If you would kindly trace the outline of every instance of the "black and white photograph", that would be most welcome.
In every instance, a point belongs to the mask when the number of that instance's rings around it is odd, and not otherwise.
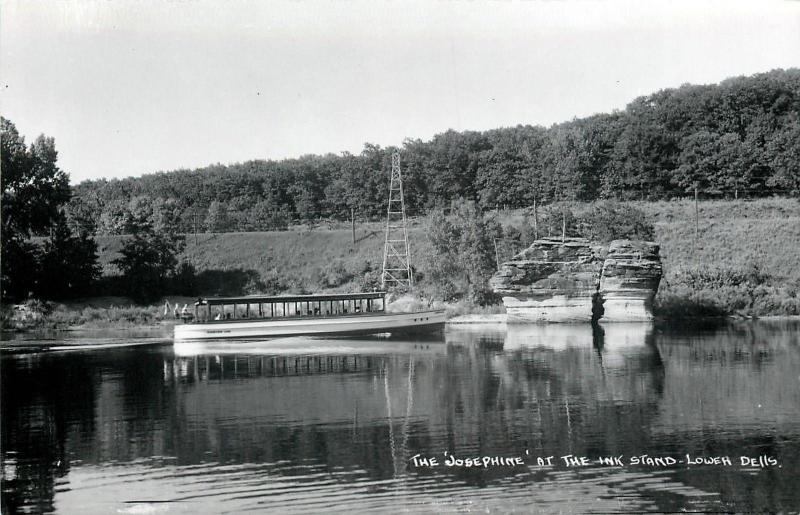
[[[0,505],[2,514],[108,514],[529,513],[533,514],[800,513],[800,0],[0,0],[0,294]]]

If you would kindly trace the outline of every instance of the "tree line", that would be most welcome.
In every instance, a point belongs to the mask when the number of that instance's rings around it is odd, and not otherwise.
[[[361,154],[313,155],[277,161],[258,161],[150,174],[135,178],[90,180],[78,184],[66,209],[70,222],[100,234],[126,234],[145,214],[177,227],[180,232],[202,231],[215,232],[284,229],[293,222],[333,218],[348,219],[353,211],[362,219],[378,219],[384,214],[393,151],[400,151],[408,213],[422,214],[460,198],[476,202],[481,209],[513,208],[564,200],[629,199],[666,199],[701,192],[704,196],[755,197],[775,194],[798,195],[800,181],[800,69],[790,69],[728,79],[716,85],[686,85],[636,98],[623,110],[576,119],[547,128],[527,125],[483,131],[446,131],[427,141],[408,139],[398,148],[366,144]]]

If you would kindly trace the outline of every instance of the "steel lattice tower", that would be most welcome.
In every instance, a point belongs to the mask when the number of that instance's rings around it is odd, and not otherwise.
[[[392,154],[392,165],[387,212],[387,220],[382,275],[381,279],[382,289],[392,286],[405,286],[410,287],[414,284],[410,262],[410,251],[408,238],[399,151]]]

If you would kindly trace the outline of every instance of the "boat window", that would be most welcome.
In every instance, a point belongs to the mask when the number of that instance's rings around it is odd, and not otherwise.
[[[205,299],[198,299],[194,306],[194,313],[187,316],[195,323],[211,322],[223,320],[260,319],[279,317],[298,317],[331,316],[379,312],[385,311],[385,296],[380,292],[360,294],[323,294],[318,297],[313,295],[305,296],[265,297],[252,297]]]

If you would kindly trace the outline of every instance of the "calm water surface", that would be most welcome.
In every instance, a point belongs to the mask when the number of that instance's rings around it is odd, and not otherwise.
[[[285,339],[264,344],[210,344],[173,346],[170,341],[151,336],[75,335],[64,341],[28,342],[27,352],[5,349],[2,358],[2,498],[4,512],[114,513],[367,512],[483,512],[588,513],[668,511],[767,512],[800,510],[800,325],[796,321],[679,328],[634,324],[524,327],[468,326],[450,327],[439,341]],[[445,466],[446,452],[459,458],[486,457],[521,458],[523,466]],[[681,460],[664,466],[629,464],[632,457],[644,455]],[[687,465],[685,456],[729,458],[733,465]],[[567,467],[560,456],[587,457],[589,467]],[[598,457],[620,457],[624,466],[602,466]],[[75,350],[69,346],[87,341],[101,345],[90,350]],[[39,344],[55,344],[63,350],[38,351]],[[438,466],[422,466],[422,458],[438,458]],[[537,458],[553,457],[553,465],[538,466]],[[116,348],[118,343],[140,343],[133,347]],[[742,466],[741,456],[756,459]]]

